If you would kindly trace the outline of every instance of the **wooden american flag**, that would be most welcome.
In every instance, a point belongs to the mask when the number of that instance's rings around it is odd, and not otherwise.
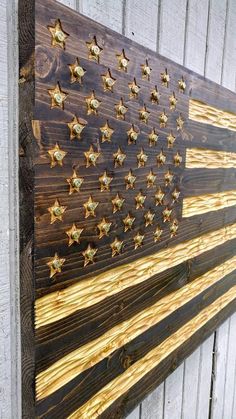
[[[22,187],[22,209],[29,203],[29,209],[22,212],[22,225],[32,233],[22,233],[22,324],[23,356],[23,409],[26,417],[55,418],[121,418],[158,384],[235,309],[236,287],[235,269],[236,219],[235,205],[236,201],[235,173],[236,161],[236,100],[234,94],[137,44],[51,0],[41,0],[22,19],[31,19],[31,42],[21,39],[20,99],[22,108],[20,119]],[[24,265],[33,253],[32,265]],[[33,316],[29,314],[33,302],[35,306]]]

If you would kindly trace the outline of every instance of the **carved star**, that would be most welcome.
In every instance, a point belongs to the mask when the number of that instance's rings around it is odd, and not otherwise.
[[[81,66],[78,58],[76,58],[76,60],[74,64],[69,65],[71,77],[71,83],[79,82],[80,84],[82,83],[82,79],[86,72],[86,70]]]
[[[174,144],[176,138],[172,133],[172,131],[167,137],[168,148],[172,148]]]
[[[158,90],[156,85],[155,87],[151,92],[151,102],[154,103],[159,104],[160,99],[161,95]]]
[[[149,122],[148,121],[149,115],[150,117],[150,113],[151,112],[147,111],[146,105],[144,105],[143,108],[142,108],[139,110],[140,120],[145,123]]]
[[[58,46],[62,48],[63,49],[65,48],[65,44],[66,38],[70,35],[64,31],[63,31],[61,23],[59,19],[58,18],[55,22],[55,26],[48,26],[48,30],[49,30],[52,36],[51,42],[52,46]]]
[[[137,177],[133,175],[131,169],[126,177],[125,175],[126,188],[127,190],[130,189],[134,189],[136,178]]]
[[[179,228],[178,222],[175,218],[170,226],[170,228],[171,238],[177,235],[178,228]]]
[[[124,161],[126,157],[126,154],[123,153],[120,147],[119,146],[117,152],[113,154],[114,160],[115,169],[118,166],[123,166]]]
[[[132,144],[136,143],[138,136],[139,132],[138,132],[134,129],[134,125],[132,124],[131,128],[127,131],[128,139],[128,143],[129,145]]]
[[[84,180],[83,178],[78,176],[75,169],[73,172],[72,177],[67,179],[67,181],[69,185],[69,195],[73,194],[75,192],[79,192],[80,190],[80,188]]]
[[[110,69],[108,69],[106,73],[107,74],[105,74],[101,76],[103,81],[104,91],[109,91],[113,92],[113,87],[116,81],[117,80],[113,77],[112,77]]]
[[[158,135],[155,130],[155,129],[154,127],[148,137],[149,139],[149,143],[150,147],[153,146],[155,146],[158,140]]]
[[[141,193],[143,192],[139,192],[135,198],[136,204],[136,209],[144,208],[144,204],[146,197],[146,196]]]
[[[167,222],[168,220],[168,223],[171,219],[172,209],[171,209],[167,207],[163,210],[162,214],[163,216],[163,222]]]
[[[142,147],[140,151],[140,152],[137,156],[137,158],[138,168],[143,167],[144,167],[148,159],[147,153],[146,155],[144,151]]]
[[[51,278],[56,274],[61,272],[61,269],[66,259],[64,258],[60,258],[57,253],[55,253],[54,258],[50,260],[47,264],[49,266],[50,270],[50,278]]]
[[[66,206],[62,206],[60,205],[58,200],[56,199],[52,207],[49,207],[48,210],[51,216],[51,219],[50,224],[53,224],[56,220],[63,221],[63,215],[67,207]]]
[[[101,102],[95,97],[94,90],[90,96],[91,97],[86,98],[87,109],[87,113],[88,115],[93,114],[97,115],[99,106],[100,106]]]
[[[123,241],[121,241],[116,237],[114,241],[112,242],[110,246],[112,250],[112,257],[113,257],[121,253],[123,244]]]
[[[104,126],[101,127],[100,130],[102,134],[102,142],[111,142],[111,137],[114,132],[114,130],[109,126],[108,121],[107,121]]]
[[[61,90],[59,81],[54,89],[49,89],[48,92],[51,98],[51,109],[56,108],[54,107],[59,107],[62,109],[64,109],[64,102],[66,99],[68,95],[64,92]]]
[[[128,84],[130,91],[130,98],[136,98],[138,95],[140,88],[137,84],[136,81],[135,77],[133,82]]]
[[[163,111],[160,116],[159,119],[160,123],[160,127],[163,128],[165,128],[168,120],[168,116],[166,115],[165,111]]]
[[[175,188],[173,192],[172,193],[173,202],[178,202],[179,197],[180,195],[180,191],[179,191]]]
[[[90,41],[86,42],[87,47],[89,51],[89,56],[88,54],[89,59],[96,61],[98,64],[100,60],[100,54],[101,54],[103,49],[99,46],[97,42],[96,37],[94,37],[92,41]]]
[[[153,213],[149,210],[144,216],[145,222],[145,227],[148,227],[149,225],[153,225],[153,221],[155,216],[155,213]]]
[[[98,250],[98,249],[91,247],[91,245],[89,244],[86,250],[82,252],[82,254],[84,257],[84,267],[85,267],[90,263],[94,263],[94,258]]]
[[[104,217],[99,224],[98,223],[97,227],[99,231],[99,239],[100,239],[104,236],[108,236],[109,234],[109,233],[112,223],[107,221]]]
[[[48,154],[49,154],[51,159],[51,163],[50,167],[52,168],[56,166],[57,165],[62,166],[63,164],[63,160],[67,153],[68,152],[63,151],[59,146],[57,142],[53,149],[48,150]]]
[[[127,72],[127,68],[128,66],[129,60],[126,56],[124,50],[125,49],[123,49],[121,54],[116,54],[118,61],[118,66],[119,70],[123,70],[123,71]]]
[[[155,176],[152,170],[150,170],[149,174],[147,176],[147,188],[153,187],[154,185],[154,183],[156,179],[156,174]]]
[[[114,199],[112,199],[113,209],[113,213],[117,213],[116,212],[121,210],[124,202],[126,200],[122,198],[121,198],[119,194],[118,192]]]
[[[69,128],[70,132],[70,139],[72,140],[76,138],[79,139],[81,138],[81,134],[83,130],[86,126],[88,122],[75,116],[74,117],[71,122],[67,124]]]
[[[145,79],[150,80],[150,75],[152,70],[149,65],[148,62],[147,58],[145,64],[141,65],[142,71],[142,78]]]
[[[178,81],[179,89],[183,94],[186,88],[186,84],[183,77],[179,80]]]
[[[155,195],[156,205],[156,206],[161,205],[163,205],[163,202],[165,194],[164,193],[160,187],[159,187]]]
[[[177,152],[173,158],[175,166],[177,167],[178,165],[179,167],[182,162],[182,160],[183,160],[181,155]]]
[[[96,162],[97,160],[100,155],[100,153],[95,151],[93,148],[93,146],[91,145],[88,151],[84,153],[86,160],[86,168],[90,167],[92,164],[92,166],[96,166]]]
[[[69,239],[68,244],[68,246],[70,246],[74,243],[80,244],[80,239],[81,233],[82,233],[84,229],[77,228],[76,224],[74,222],[72,226],[66,233]]]
[[[165,164],[166,160],[166,156],[163,152],[162,149],[161,151],[157,156],[157,160],[158,166],[163,166]]]
[[[154,242],[160,241],[162,233],[163,233],[163,231],[158,225],[154,233]]]
[[[121,98],[118,104],[115,105],[116,113],[117,120],[118,119],[125,120],[125,115],[128,109],[129,108],[125,106],[122,98]]]
[[[164,175],[165,181],[166,186],[170,185],[173,179],[173,175],[168,169],[168,172]]]
[[[83,205],[85,209],[85,218],[89,218],[87,217],[91,216],[95,217],[95,211],[99,203],[100,202],[93,201],[93,198],[90,196],[87,202],[84,204]]]
[[[177,130],[182,130],[184,125],[184,121],[181,116],[180,114],[179,116],[176,120],[177,124]]]
[[[143,245],[144,235],[141,235],[139,232],[134,236],[133,241],[134,239],[135,250],[139,247],[141,247]]]
[[[128,232],[127,231],[132,229],[133,224],[135,220],[135,217],[132,217],[129,212],[128,215],[123,219],[124,227],[124,232]]]
[[[106,169],[103,174],[99,177],[99,180],[101,185],[100,190],[103,191],[109,191],[110,189],[110,184],[113,179],[113,178],[108,175]]]
[[[177,98],[175,97],[175,93],[173,92],[171,96],[169,98],[170,108],[171,110],[175,110],[176,108],[177,102]]]
[[[168,87],[170,81],[170,77],[168,73],[167,69],[165,69],[165,72],[161,73],[161,81],[163,86]]]

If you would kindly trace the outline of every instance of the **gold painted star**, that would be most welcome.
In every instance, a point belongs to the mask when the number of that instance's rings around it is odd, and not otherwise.
[[[62,217],[67,207],[66,206],[62,206],[60,205],[58,200],[56,199],[52,207],[49,207],[48,210],[51,216],[51,219],[50,224],[53,224],[56,220],[63,221]]]
[[[105,125],[100,128],[101,134],[102,132],[102,137],[101,141],[104,142],[111,142],[111,138],[113,133],[114,133],[114,131],[109,125],[107,120],[105,124]]]
[[[137,158],[138,168],[143,167],[144,167],[148,159],[148,155],[146,154],[145,153],[142,147],[140,151],[140,152],[137,156]]]
[[[184,92],[186,88],[186,84],[183,77],[179,80],[178,79],[178,84],[180,92],[184,93]]]
[[[69,239],[68,244],[68,246],[70,246],[74,243],[80,244],[80,239],[81,233],[82,233],[84,229],[77,228],[76,224],[74,222],[72,226],[66,233]]]
[[[49,154],[51,159],[51,163],[50,167],[52,168],[56,166],[57,165],[62,166],[63,164],[63,160],[67,153],[61,149],[60,148],[57,142],[53,149],[48,150],[48,154]]]
[[[113,209],[113,213],[117,213],[116,212],[121,210],[124,202],[126,200],[122,198],[121,198],[119,194],[118,192],[114,199],[112,199]]]
[[[146,214],[144,214],[145,223],[145,227],[148,227],[149,225],[153,225],[153,221],[155,216],[155,213],[153,213],[149,210]]]
[[[152,70],[149,65],[148,62],[147,58],[145,64],[141,65],[142,71],[142,78],[145,79],[150,80],[150,75]]]
[[[143,192],[139,192],[136,196],[135,198],[136,204],[136,209],[140,209],[144,208],[144,204],[146,197],[146,196],[141,193]]]
[[[176,137],[174,136],[172,132],[171,131],[167,137],[168,148],[172,148],[176,139]]]
[[[161,81],[163,86],[168,87],[170,81],[170,77],[168,73],[167,69],[165,69],[165,72],[161,73]]]
[[[86,126],[88,122],[75,116],[74,117],[71,122],[67,124],[69,128],[70,132],[70,139],[72,140],[76,138],[79,139],[81,138],[81,134],[83,130]]]
[[[84,153],[86,160],[86,168],[90,167],[92,164],[92,166],[96,166],[96,162],[97,160],[100,155],[100,153],[95,151],[93,148],[93,146],[91,145],[88,151]]]
[[[49,30],[52,36],[51,42],[52,46],[58,46],[62,48],[63,49],[65,48],[65,44],[66,38],[70,35],[64,31],[63,31],[61,23],[59,19],[58,18],[55,22],[55,26],[54,27],[50,26],[48,26],[48,30]]]
[[[86,72],[86,70],[81,66],[78,58],[76,58],[76,60],[74,64],[69,65],[71,77],[71,83],[73,83],[77,82],[81,84],[82,83],[82,79]]]
[[[177,130],[182,130],[184,125],[184,121],[181,116],[180,114],[179,116],[176,120],[177,124]]]
[[[178,228],[179,228],[178,222],[175,218],[170,226],[170,228],[171,238],[177,235]]]
[[[100,60],[100,54],[101,54],[103,49],[99,46],[97,42],[96,37],[94,37],[92,41],[88,42],[90,41],[86,42],[86,43],[89,53],[88,58],[89,56],[89,59],[96,61],[98,64]]]
[[[54,107],[59,107],[62,109],[64,109],[64,102],[66,99],[68,95],[69,94],[67,94],[61,90],[59,81],[54,89],[49,89],[48,92],[51,98],[51,109],[56,108]]]
[[[180,191],[175,188],[173,192],[172,193],[173,203],[178,202],[179,197],[180,195]]]
[[[104,236],[109,236],[109,232],[112,224],[112,222],[108,222],[104,217],[99,224],[98,223],[97,227],[99,231],[99,239],[100,239]]]
[[[177,103],[177,99],[174,92],[173,92],[171,96],[169,98],[170,108],[171,110],[175,110],[176,108]]]
[[[154,242],[156,242],[160,241],[163,231],[158,225],[154,233]]]
[[[165,175],[164,177],[165,179],[165,185],[167,186],[171,184],[173,179],[173,175],[170,171],[169,169],[168,171]]]
[[[133,175],[131,169],[130,170],[127,176],[125,176],[126,187],[127,191],[129,189],[134,189],[136,178],[137,177]]]
[[[134,129],[134,125],[132,124],[131,128],[127,131],[128,139],[128,143],[129,145],[132,144],[136,143],[138,136],[139,132],[138,132]]]
[[[154,127],[148,137],[149,139],[149,144],[150,148],[151,146],[155,146],[157,143],[158,139],[158,135],[155,130],[155,129]]]
[[[158,166],[163,166],[165,164],[166,160],[166,156],[163,152],[162,149],[161,151],[157,156],[157,160]]]
[[[51,278],[56,274],[61,272],[61,269],[66,259],[64,258],[60,258],[57,253],[55,253],[54,258],[50,260],[47,264],[50,269],[50,278]]]
[[[182,162],[182,160],[183,160],[181,155],[177,152],[173,158],[175,166],[177,167],[178,165],[179,167]]]
[[[134,239],[135,250],[139,247],[141,247],[143,245],[144,235],[141,235],[139,232],[134,236],[133,241]]]
[[[132,217],[129,212],[128,215],[123,219],[124,227],[124,232],[128,232],[127,231],[132,229],[133,224],[135,220],[135,217]]]
[[[166,115],[165,110],[161,113],[161,114],[159,118],[160,123],[160,127],[162,128],[165,128],[168,120],[168,116]]]
[[[109,91],[113,92],[113,87],[116,81],[117,80],[113,77],[112,77],[110,69],[108,69],[106,73],[107,74],[105,74],[101,76],[103,81],[104,91]]]
[[[165,194],[164,193],[160,187],[159,187],[157,191],[156,190],[155,198],[156,202],[156,206],[161,205],[163,205],[164,202],[163,202]]]
[[[160,99],[161,95],[158,90],[156,85],[155,87],[151,92],[151,102],[154,103],[159,104]]]
[[[69,195],[73,194],[75,192],[79,192],[80,190],[80,188],[84,180],[83,178],[78,176],[75,169],[73,172],[72,177],[67,179],[67,181],[69,185]]]
[[[156,179],[156,174],[155,176],[152,170],[150,170],[149,174],[147,176],[147,188],[153,187],[154,185],[154,183]]]
[[[123,242],[124,241],[121,241],[116,237],[114,241],[112,242],[110,246],[112,250],[112,257],[113,257],[120,254],[122,250]]]
[[[103,174],[99,177],[99,181],[101,185],[100,190],[103,191],[109,191],[110,189],[110,184],[113,179],[113,178],[108,175],[106,169]]]
[[[163,211],[162,213],[163,217],[163,222],[169,222],[171,219],[172,209],[168,208],[167,206]]]
[[[85,267],[90,263],[94,263],[94,258],[98,250],[98,249],[91,247],[91,245],[89,244],[86,250],[82,252],[82,254],[84,257],[84,267]]]
[[[137,84],[136,81],[135,77],[132,83],[128,83],[128,84],[130,91],[130,98],[137,98],[138,96],[138,95],[140,88]]]
[[[97,115],[99,106],[100,106],[101,102],[95,96],[95,94],[93,90],[91,94],[91,95],[85,99],[87,106],[87,113],[88,115],[93,114]]]
[[[143,108],[142,108],[139,110],[140,120],[145,123],[149,122],[148,121],[149,115],[150,117],[150,113],[151,112],[147,111],[146,105],[144,105]]]
[[[125,106],[122,98],[121,98],[118,104],[115,105],[116,113],[117,120],[118,119],[125,120],[125,115],[128,109],[129,108]]]
[[[123,166],[124,161],[126,157],[126,154],[123,153],[120,147],[119,146],[117,152],[113,154],[114,160],[114,164],[115,168],[118,166]]]
[[[127,71],[129,60],[126,56],[124,50],[125,49],[123,49],[121,54],[116,54],[118,61],[118,66],[119,70],[123,70],[123,71],[127,72]]]
[[[95,217],[95,211],[99,203],[100,202],[95,202],[91,196],[91,194],[87,202],[84,204],[83,205],[85,209],[85,218],[89,218],[87,217],[91,216]]]

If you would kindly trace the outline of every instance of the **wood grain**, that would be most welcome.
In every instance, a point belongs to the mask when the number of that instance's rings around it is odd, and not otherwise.
[[[219,151],[206,149],[194,148],[186,148],[186,168],[192,169],[195,168],[204,168],[208,169],[227,168],[236,168],[236,153],[229,152],[223,151]]]
[[[213,194],[208,194],[191,197],[184,198],[183,203],[183,217],[191,217],[195,215],[203,214],[209,212],[218,210],[236,205],[236,190],[221,192]]]
[[[236,114],[222,109],[217,108],[206,103],[195,100],[189,100],[189,118],[198,122],[215,126],[219,128],[226,128],[229,130],[236,131]]]

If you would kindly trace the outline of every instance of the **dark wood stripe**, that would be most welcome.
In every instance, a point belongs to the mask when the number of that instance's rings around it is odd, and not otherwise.
[[[233,190],[236,188],[236,170],[234,169],[187,169],[184,174],[182,185],[182,190],[184,197],[191,196],[196,196],[210,193],[214,194],[215,193]]]

